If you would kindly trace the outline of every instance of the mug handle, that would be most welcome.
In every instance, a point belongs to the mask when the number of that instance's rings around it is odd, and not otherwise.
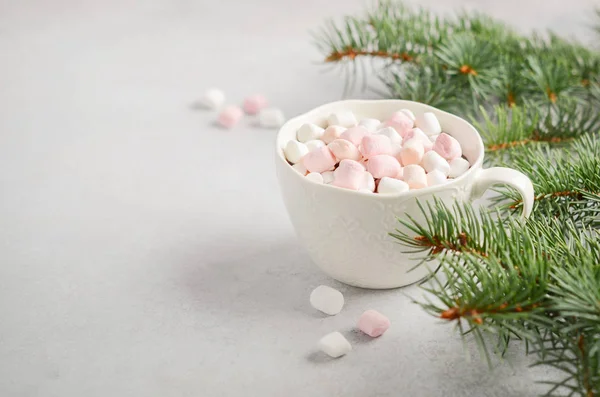
[[[481,169],[475,177],[475,181],[471,193],[471,200],[482,197],[486,190],[495,185],[500,184],[504,184],[517,190],[522,197],[523,207],[522,218],[528,218],[533,208],[534,200],[534,190],[531,180],[525,174],[513,169],[502,167],[493,167],[486,169]]]

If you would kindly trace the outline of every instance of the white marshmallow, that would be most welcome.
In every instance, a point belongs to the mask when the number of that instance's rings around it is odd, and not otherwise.
[[[393,145],[396,144],[401,144],[403,139],[402,138],[398,132],[392,127],[389,127],[389,126],[376,131],[376,134],[384,135],[388,137]]]
[[[364,180],[361,189],[365,189],[371,191],[369,192],[374,192],[375,190],[375,181],[373,175],[367,171],[365,171],[364,176]]]
[[[287,160],[293,164],[297,163],[301,160],[303,156],[307,154],[309,151],[305,144],[299,142],[295,140],[289,140],[284,149],[284,153]]]
[[[387,194],[400,193],[409,191],[409,186],[406,182],[396,179],[388,177],[384,177],[380,179],[378,186],[377,192],[381,194]]]
[[[434,170],[428,173],[426,177],[427,177],[427,185],[429,186],[433,186],[442,184],[446,182],[447,182],[447,180],[446,175],[439,170],[435,169]]]
[[[323,183],[326,184],[330,184],[334,179],[334,172],[332,171],[326,171],[321,174],[323,178]]]
[[[310,123],[306,123],[299,128],[297,132],[297,140],[301,142],[306,143],[309,141],[316,140],[320,139],[324,132],[324,129],[314,124]]]
[[[437,138],[439,135],[440,134],[437,134],[429,136],[430,141],[433,143],[434,143]]]
[[[324,183],[324,179],[322,175],[320,173],[312,172],[307,175],[306,176],[307,179],[319,184],[323,184]]]
[[[415,128],[410,131],[409,131],[405,137],[405,138],[408,142],[408,140],[416,139],[420,141],[423,145],[426,152],[432,149],[433,145],[433,143],[427,135],[419,128]]]
[[[306,142],[305,144],[309,152],[319,148],[325,146],[325,144],[322,140],[316,139],[315,140],[311,140]]]
[[[356,126],[358,123],[356,118],[351,111],[341,111],[336,113],[333,113],[329,116],[328,121],[329,125],[337,125],[348,128]]]
[[[340,333],[336,331],[328,334],[323,337],[319,340],[318,345],[319,349],[329,356],[333,358],[337,358],[342,356],[346,354],[352,350],[351,346],[347,339]]]
[[[295,164],[291,167],[303,176],[306,176],[308,172],[308,171],[301,162],[299,162]]]
[[[427,172],[431,172],[434,170],[438,170],[442,172],[447,177],[450,171],[450,166],[448,162],[435,151],[432,150],[424,154],[421,164]]]
[[[210,109],[216,109],[220,107],[224,104],[225,100],[225,95],[222,90],[213,88],[206,91],[203,95],[198,101],[194,103],[194,106],[199,107]]]
[[[416,119],[414,113],[408,109],[401,109],[400,112],[404,113],[406,115],[413,121],[417,120]]]
[[[328,286],[320,285],[311,292],[310,297],[310,304],[316,309],[328,315],[336,315],[341,311],[344,305],[344,298],[341,292]]]
[[[463,158],[459,157],[451,161],[450,164],[449,177],[452,178],[456,178],[460,176],[466,172],[470,167],[470,165],[468,161]]]
[[[411,189],[418,189],[422,188],[427,187],[427,180],[425,170],[420,166],[415,164],[404,166],[403,173],[403,177],[404,181],[408,184]]]
[[[421,162],[424,155],[424,147],[421,141],[416,138],[406,140],[400,152],[400,158],[402,165],[417,164]]]
[[[425,134],[430,135],[441,134],[442,130],[441,126],[437,118],[434,113],[426,112],[416,117],[416,124]]]
[[[377,119],[371,118],[365,118],[367,119],[362,119],[359,123],[359,125],[364,127],[371,133],[375,132],[378,128],[381,123],[381,121]]]
[[[268,108],[260,111],[259,116],[259,123],[262,127],[267,128],[277,128],[284,124],[285,120],[285,116],[281,110],[277,108]]]

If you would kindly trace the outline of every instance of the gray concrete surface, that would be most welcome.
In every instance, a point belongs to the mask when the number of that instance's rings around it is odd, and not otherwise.
[[[530,361],[517,346],[490,371],[481,360],[472,341],[464,348],[455,330],[424,313],[407,295],[419,296],[418,288],[374,292],[342,286],[320,273],[298,245],[280,199],[272,165],[274,132],[251,128],[249,120],[231,132],[213,128],[214,113],[189,111],[187,105],[209,86],[223,87],[232,103],[253,92],[263,92],[290,117],[341,96],[343,81],[314,64],[320,57],[311,45],[308,30],[318,28],[325,17],[361,9],[362,1],[210,1],[198,0],[0,1],[0,397],[213,396],[533,396],[544,390],[533,381],[557,376],[542,368],[529,368]],[[594,1],[428,1],[420,2],[444,12],[460,6],[488,11],[525,29],[551,27],[565,34],[584,35]],[[344,312],[327,319],[308,307],[309,290],[322,283],[340,288],[348,298]],[[358,315],[367,308],[379,309],[392,319],[392,329],[379,340],[367,340],[351,330]],[[316,339],[332,330],[342,330],[354,344],[354,351],[340,360],[330,360],[315,352]]]

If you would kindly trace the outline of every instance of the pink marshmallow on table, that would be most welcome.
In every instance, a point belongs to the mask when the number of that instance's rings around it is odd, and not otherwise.
[[[441,133],[437,138],[433,146],[433,150],[436,152],[442,157],[448,161],[458,158],[462,156],[462,149],[460,143],[456,139],[449,135],[445,133]]]
[[[432,150],[433,144],[433,143],[430,139],[423,131],[418,128],[413,128],[407,133],[405,137],[405,141],[407,141],[411,139],[416,139],[420,141],[423,145],[425,153],[431,150]]]
[[[367,170],[372,174],[374,178],[378,179],[384,177],[390,177],[394,178],[400,173],[401,169],[400,164],[396,158],[390,155],[381,154],[383,155],[377,155],[369,159],[367,163]]]
[[[365,169],[361,164],[353,160],[345,159],[340,162],[338,168],[334,172],[334,179],[331,185],[352,190],[358,190],[363,187],[365,180]]]
[[[364,312],[360,317],[357,325],[360,330],[364,333],[372,337],[379,337],[388,330],[391,324],[390,320],[382,314],[376,311],[371,309]]]
[[[412,129],[414,125],[414,122],[405,112],[399,111],[393,113],[384,123],[385,126],[390,126],[394,128],[399,134],[403,139],[408,132],[408,131]]]
[[[333,168],[337,162],[336,158],[327,146],[323,146],[312,151],[308,153],[302,157],[302,163],[309,172],[317,172],[319,173],[327,171]]]
[[[393,153],[393,149],[390,138],[384,135],[375,134],[377,135],[367,135],[363,137],[361,143],[360,150],[364,158],[367,159],[373,156],[381,154],[386,154],[390,155]]]
[[[343,139],[352,142],[356,147],[360,144],[362,140],[365,135],[369,134],[368,130],[364,127],[360,126],[352,127],[346,130],[340,135],[340,139]]]
[[[229,105],[222,110],[219,115],[217,120],[219,125],[226,128],[231,128],[237,124],[243,115],[243,111],[237,106]]]
[[[424,148],[421,142],[418,139],[414,138],[405,142],[405,143],[400,152],[399,157],[403,166],[414,164],[418,164],[422,161],[424,153]]]
[[[361,155],[359,150],[352,142],[342,139],[337,139],[327,145],[335,157],[339,160],[349,159],[357,161],[361,159]]]
[[[255,94],[246,98],[244,101],[243,106],[244,111],[248,114],[256,114],[262,110],[263,108],[267,107],[268,103],[267,99],[263,95],[259,94]]]
[[[340,136],[347,128],[340,126],[336,125],[332,125],[328,127],[327,127],[321,137],[321,141],[322,139],[327,145],[335,140],[340,138]]]

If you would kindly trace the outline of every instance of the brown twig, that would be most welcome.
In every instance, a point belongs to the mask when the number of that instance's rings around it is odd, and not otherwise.
[[[560,197],[570,197],[578,199],[582,199],[584,190],[574,191],[566,190],[568,191],[564,191],[556,192],[534,196],[534,201],[539,201],[544,199]],[[509,207],[511,209],[515,209],[522,203],[521,199],[514,201]]]
[[[508,308],[508,303],[505,302],[494,308],[491,305],[485,308],[459,307],[460,306],[451,307],[445,310],[440,314],[440,318],[450,321],[468,317],[473,319],[474,322],[480,325],[483,324],[483,320],[480,315],[491,314],[497,314],[501,312],[514,312],[518,313],[527,312],[539,307],[540,305],[536,303],[525,307],[518,305],[509,310],[504,310]]]
[[[487,150],[491,152],[494,151],[502,150],[518,146],[526,145],[532,143],[539,143],[543,142],[556,144],[557,143],[567,142],[572,140],[576,138],[570,137],[565,138],[557,137],[545,137],[541,135],[536,131],[534,131],[531,137],[526,139],[495,144],[491,144],[487,146]]]
[[[589,367],[585,363],[585,339],[583,334],[580,334],[578,341],[578,347],[581,353],[581,360],[583,363],[584,371],[583,376],[583,380],[584,386],[586,390],[586,397],[594,397],[593,391],[590,382],[590,378]]]
[[[400,60],[408,62],[412,61],[416,58],[405,52],[401,53],[393,53],[385,51],[368,51],[355,49],[351,47],[347,47],[345,50],[333,52],[325,58],[325,62],[335,62],[339,61],[344,58],[352,60],[359,56],[366,56],[382,58],[388,58],[394,60]]]
[[[473,248],[466,247],[470,240],[469,236],[465,232],[461,232],[458,236],[459,244],[453,243],[444,244],[439,236],[425,237],[427,236],[417,236],[413,238],[422,246],[431,248],[431,254],[436,254],[441,252],[445,250],[449,250],[458,253],[471,253],[479,255],[483,257],[488,257],[488,254],[485,252],[479,251]]]

